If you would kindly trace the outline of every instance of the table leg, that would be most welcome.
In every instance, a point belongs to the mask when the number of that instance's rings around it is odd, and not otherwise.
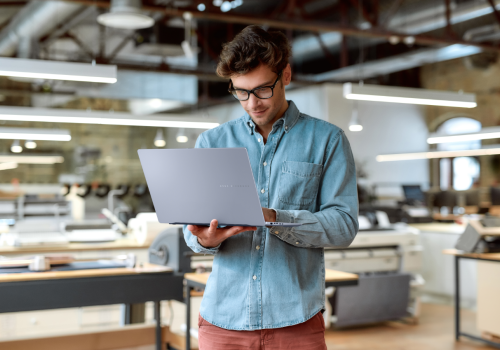
[[[154,315],[156,322],[156,350],[162,350],[163,348],[162,339],[161,318],[161,310],[160,305],[161,307],[160,301],[155,301],[154,304]]]
[[[188,282],[186,285],[185,301],[186,305],[186,350],[190,350],[191,349],[190,344],[190,313],[191,309],[190,305],[191,291],[192,289]]]
[[[455,256],[455,337],[456,341],[459,341],[460,335],[460,275],[459,264],[460,260],[459,256]]]
[[[124,315],[123,324],[125,325],[127,325],[131,324],[131,304],[124,304]]]

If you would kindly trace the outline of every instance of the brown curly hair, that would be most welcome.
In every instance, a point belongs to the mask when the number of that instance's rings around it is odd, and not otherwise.
[[[288,66],[288,60],[291,55],[291,47],[286,36],[282,33],[278,31],[268,32],[256,25],[250,25],[245,28],[230,42],[223,45],[216,71],[219,76],[229,79],[233,75],[243,75],[254,69],[262,63],[268,65],[277,74]]]

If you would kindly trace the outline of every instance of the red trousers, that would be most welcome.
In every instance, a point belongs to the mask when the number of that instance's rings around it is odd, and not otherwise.
[[[243,331],[227,330],[213,325],[199,316],[199,350],[295,350],[299,349],[316,350],[326,350],[325,337],[324,338],[325,326],[322,314],[318,313],[306,322],[292,326],[274,329],[267,329],[251,331]]]

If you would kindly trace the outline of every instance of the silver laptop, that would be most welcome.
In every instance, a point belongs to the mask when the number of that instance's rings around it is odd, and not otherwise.
[[[299,226],[299,223],[265,222],[253,176],[246,148],[208,148],[203,149],[145,149],[137,150],[157,215],[159,223],[204,225],[209,226],[212,219],[218,219],[219,225],[230,226]]]

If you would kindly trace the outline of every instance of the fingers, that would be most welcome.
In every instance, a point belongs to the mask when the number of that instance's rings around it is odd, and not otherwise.
[[[228,231],[226,232],[226,236],[228,237],[247,231],[254,231],[258,229],[255,227],[236,226],[235,226],[228,228]]]
[[[218,226],[218,220],[214,219],[210,222],[210,227],[208,229],[208,234],[213,235],[215,234]]]

